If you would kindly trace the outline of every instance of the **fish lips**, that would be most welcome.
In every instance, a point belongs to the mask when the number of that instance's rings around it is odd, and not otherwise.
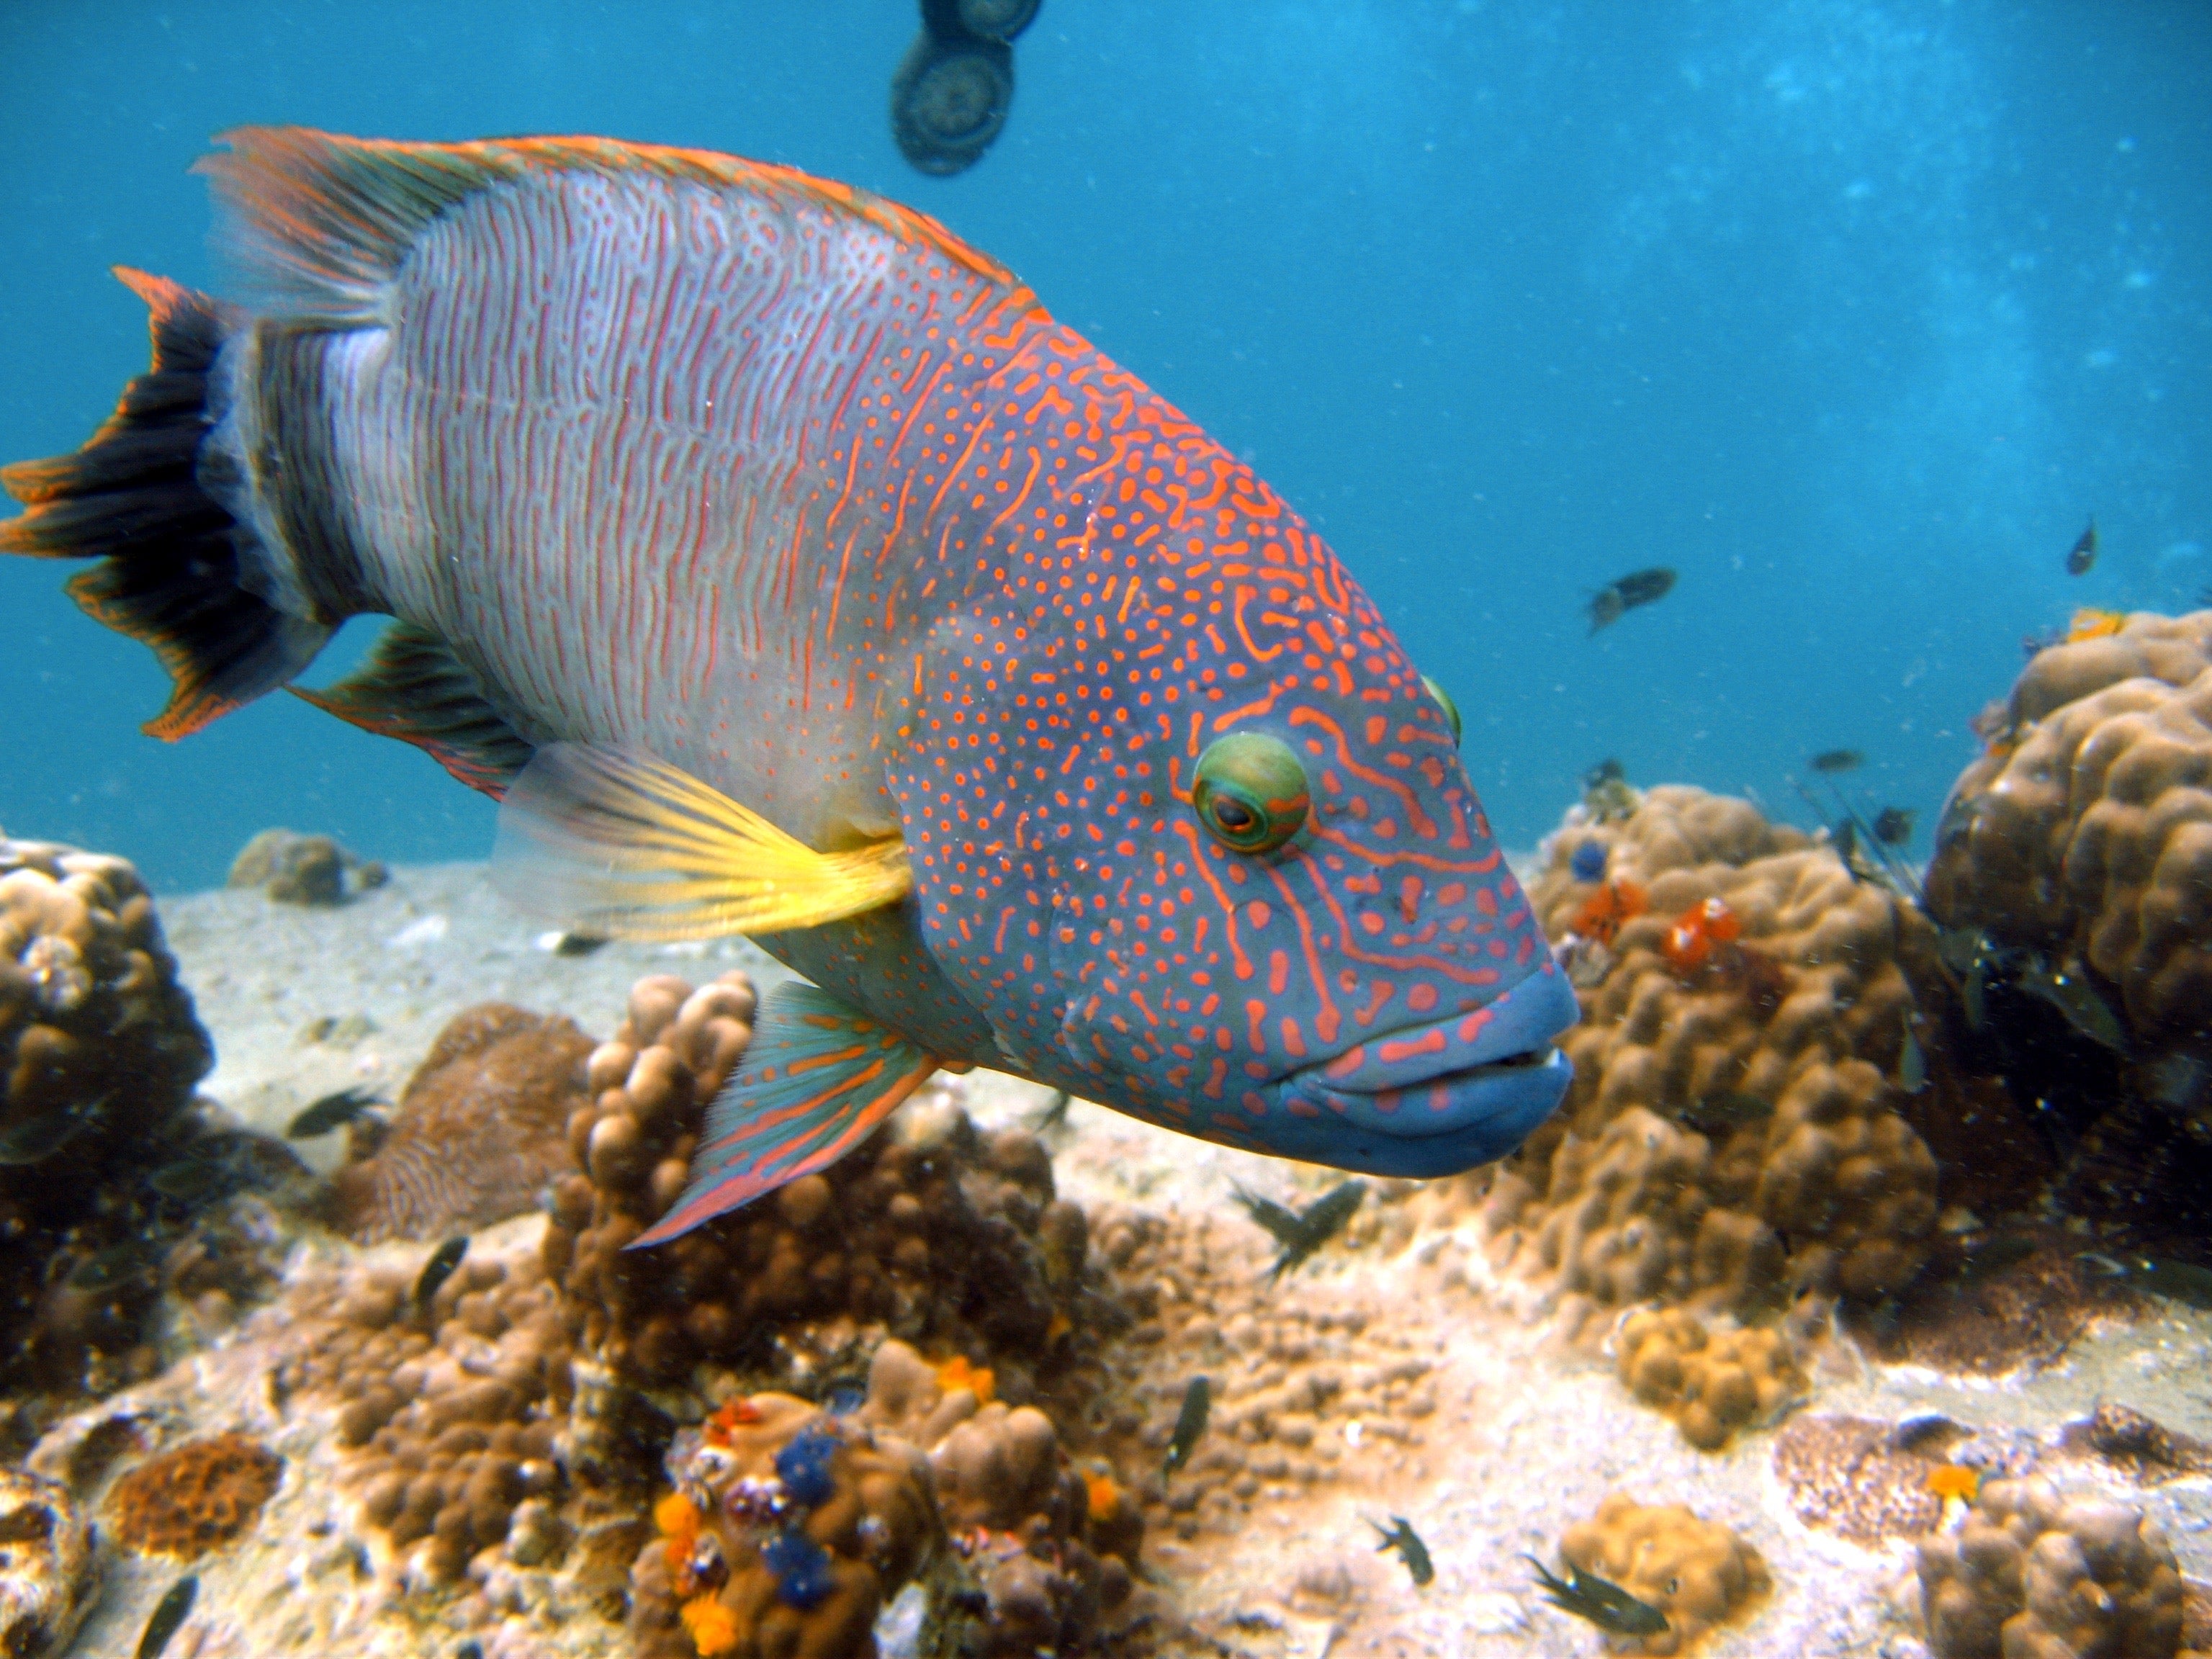
[[[1572,1077],[1571,1065],[1553,1042],[1579,1018],[1578,1003],[1564,975],[1549,963],[1486,1005],[1432,1024],[1378,1036],[1286,1080],[1282,1102],[1292,1119],[1310,1126],[1328,1154],[1319,1161],[1379,1175],[1425,1178],[1452,1174],[1510,1153],[1560,1104]]]

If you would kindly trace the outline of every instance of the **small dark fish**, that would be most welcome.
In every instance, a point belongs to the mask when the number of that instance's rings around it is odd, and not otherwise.
[[[2133,1287],[2203,1310],[2212,1310],[2212,1269],[2175,1260],[2133,1255],[2120,1259],[2094,1252],[2081,1252],[2075,1258],[2106,1276],[2126,1279]]]
[[[1897,1086],[1905,1093],[1917,1096],[1926,1085],[1929,1079],[1924,1053],[1916,1036],[1908,1024],[1902,1039]]]
[[[385,1103],[373,1088],[357,1085],[322,1096],[296,1115],[286,1127],[286,1139],[313,1139],[338,1128],[372,1106]]]
[[[1625,764],[1616,757],[1607,757],[1589,768],[1583,775],[1583,783],[1585,790],[1596,789],[1607,784],[1626,781]]]
[[[420,1312],[428,1312],[438,1291],[458,1267],[466,1254],[470,1241],[466,1236],[457,1236],[441,1243],[425,1264],[414,1287],[412,1297],[414,1306]]]
[[[198,1582],[196,1575],[186,1575],[172,1586],[150,1615],[136,1651],[136,1659],[155,1659],[189,1616],[196,1600]]]
[[[1875,837],[1881,844],[1890,847],[1902,847],[1909,842],[1912,835],[1916,815],[1912,810],[1892,806],[1883,808],[1874,819],[1873,828]]]
[[[1593,635],[1617,620],[1629,610],[1655,603],[1667,596],[1676,582],[1676,571],[1662,567],[1637,571],[1616,580],[1595,593],[1587,605]]]
[[[1864,763],[1863,752],[1851,749],[1838,749],[1821,752],[1811,757],[1809,764],[1813,770],[1826,775],[1856,769]]]
[[[1977,1033],[1983,1031],[1987,1026],[1986,990],[1990,959],[1987,955],[1977,955],[1966,972],[1961,988],[1961,1004],[1969,1029]]]
[[[1277,1203],[1237,1188],[1233,1194],[1255,1221],[1269,1232],[1281,1248],[1268,1278],[1271,1283],[1310,1259],[1339,1231],[1360,1206],[1365,1191],[1365,1182],[1354,1178],[1342,1182],[1304,1210],[1295,1212]]]
[[[605,937],[569,931],[562,931],[554,946],[553,954],[563,957],[583,957],[594,954],[610,941]]]
[[[1211,1390],[1209,1379],[1203,1375],[1193,1377],[1186,1389],[1164,1461],[1164,1471],[1171,1474],[1185,1465],[1205,1432],[1210,1414]]]
[[[2087,573],[2094,564],[2098,554],[2099,542],[2095,521],[2093,515],[2087,526],[2069,551],[2065,566],[2068,574],[2078,577]]]
[[[1394,1549],[1399,1552],[1415,1585],[1423,1588],[1433,1580],[1434,1570],[1427,1548],[1404,1516],[1392,1516],[1393,1528],[1388,1529],[1371,1519],[1368,1522],[1382,1540],[1377,1547],[1377,1553]]]
[[[91,1123],[93,1114],[88,1109],[73,1106],[43,1113],[15,1125],[0,1135],[0,1165],[26,1166],[38,1164],[58,1152]]]
[[[1853,821],[1845,817],[1832,827],[1830,836],[1831,843],[1840,860],[1856,880],[1859,879],[1857,837]]]
[[[474,1639],[463,1642],[456,1650],[455,1659],[483,1659],[483,1651],[481,1643]]]
[[[2206,1065],[2202,1060],[2190,1055],[2170,1055],[2146,1069],[2145,1082],[2148,1097],[2160,1103],[2174,1109],[2186,1109],[2195,1104],[2203,1095],[2206,1083]]]
[[[1073,1100],[1071,1091],[1057,1089],[1031,1121],[1031,1132],[1041,1135],[1060,1127],[1066,1121]]]
[[[1723,1091],[1701,1097],[1683,1113],[1683,1121],[1701,1132],[1727,1131],[1771,1115],[1773,1109],[1770,1103],[1759,1096],[1742,1091]]]
[[[80,1291],[95,1291],[114,1288],[143,1277],[152,1267],[144,1246],[135,1239],[106,1248],[77,1261],[70,1272],[65,1283],[70,1289]]]
[[[2124,1054],[2127,1046],[2124,1030],[2109,1005],[2081,973],[2069,973],[2052,965],[2044,957],[2034,955],[2015,981],[2019,988],[2039,998],[2060,1012],[2078,1031],[2107,1048]]]
[[[1584,1572],[1569,1562],[1570,1580],[1563,1583],[1534,1557],[1523,1556],[1537,1571],[1540,1586],[1552,1604],[1608,1633],[1630,1636],[1662,1634],[1670,1629],[1663,1613],[1608,1581]]]
[[[236,1179],[236,1171],[224,1160],[186,1158],[160,1166],[148,1176],[149,1184],[162,1195],[184,1203],[198,1203],[212,1198]]]

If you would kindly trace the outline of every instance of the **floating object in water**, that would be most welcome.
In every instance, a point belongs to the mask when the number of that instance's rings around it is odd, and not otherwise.
[[[2065,562],[2066,574],[2077,577],[2087,574],[2094,566],[2099,551],[2099,540],[2095,520],[2093,514],[2087,526],[2069,550]]]
[[[1881,809],[1874,819],[1873,829],[1875,840],[1883,846],[1901,848],[1911,840],[1917,814],[1911,809],[1889,806]]]
[[[1416,1587],[1425,1587],[1434,1579],[1434,1568],[1425,1546],[1405,1517],[1392,1516],[1393,1527],[1387,1528],[1371,1519],[1368,1522],[1382,1540],[1376,1547],[1377,1553],[1394,1550],[1399,1553]]]
[[[890,86],[891,126],[895,142],[909,164],[927,175],[943,177],[962,173],[981,158],[1002,131],[1016,90],[1011,42],[1035,19],[1039,0],[922,0],[922,28],[896,67]]]
[[[1592,635],[1619,620],[1627,611],[1655,603],[1667,596],[1676,582],[1676,573],[1673,568],[1662,567],[1640,570],[1621,577],[1597,591],[1589,600],[1587,608]]]
[[[1605,883],[1578,908],[1571,924],[1571,932],[1609,947],[1614,943],[1621,926],[1646,910],[1648,900],[1644,888],[1632,880],[1622,878]]]
[[[1570,872],[1577,882],[1593,883],[1603,880],[1609,858],[1604,842],[1595,840],[1585,840],[1576,846],[1570,858]]]
[[[190,1614],[197,1597],[198,1582],[196,1575],[186,1575],[176,1582],[164,1595],[149,1617],[136,1650],[136,1659],[156,1659]]]
[[[1164,1471],[1170,1474],[1184,1467],[1205,1432],[1210,1413],[1210,1380],[1202,1375],[1193,1377],[1187,1387],[1164,1460]]]
[[[457,1236],[442,1242],[431,1255],[418,1276],[412,1292],[412,1304],[419,1313],[428,1313],[439,1290],[462,1262],[471,1243],[467,1236]]]
[[[330,1133],[354,1119],[369,1107],[385,1103],[374,1088],[356,1085],[320,1097],[292,1119],[284,1132],[287,1139],[312,1139]]]
[[[1364,1196],[1365,1183],[1354,1178],[1340,1183],[1304,1210],[1296,1211],[1237,1188],[1231,1192],[1255,1223],[1269,1232],[1281,1248],[1269,1275],[1270,1283],[1305,1262],[1334,1236],[1358,1208]]]
[[[1535,1558],[1523,1555],[1538,1573],[1540,1588],[1552,1604],[1608,1633],[1630,1636],[1660,1634],[1670,1628],[1664,1613],[1609,1581],[1583,1571],[1569,1560],[1569,1580],[1562,1582]]]
[[[1865,758],[1863,752],[1853,749],[1835,749],[1814,755],[1808,763],[1813,770],[1826,775],[1832,775],[1856,769],[1863,765]]]

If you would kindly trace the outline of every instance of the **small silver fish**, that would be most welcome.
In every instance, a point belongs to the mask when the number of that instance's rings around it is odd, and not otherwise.
[[[0,1135],[0,1165],[25,1166],[39,1164],[59,1152],[94,1121],[107,1097],[104,1095],[89,1103],[79,1103],[38,1115],[10,1127]]]
[[[1898,1087],[1907,1095],[1917,1095],[1925,1088],[1928,1081],[1927,1064],[1923,1050],[1908,1022],[1903,1035],[1898,1074]]]
[[[2110,1006],[2080,972],[2067,972],[2039,955],[2032,957],[2015,981],[2019,988],[2057,1009],[2077,1031],[2116,1053],[2127,1053],[2125,1030]]]

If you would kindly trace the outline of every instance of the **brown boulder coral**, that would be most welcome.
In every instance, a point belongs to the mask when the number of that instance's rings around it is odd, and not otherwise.
[[[249,1531],[281,1482],[284,1459],[249,1436],[234,1432],[186,1443],[130,1469],[117,1480],[106,1500],[109,1523],[118,1541],[128,1550],[191,1559],[232,1543]]]
[[[1018,1130],[983,1136],[951,1100],[926,1093],[835,1166],[647,1253],[624,1250],[680,1193],[709,1104],[750,1041],[753,993],[741,974],[696,988],[663,975],[639,981],[621,1031],[591,1056],[591,1101],[571,1117],[568,1133],[586,1171],[560,1182],[544,1245],[546,1266],[562,1287],[583,1347],[628,1386],[665,1389],[688,1383],[701,1364],[738,1369],[757,1382],[857,1370],[884,1332],[967,1357],[997,1371],[1000,1393],[1020,1402],[1081,1350],[1087,1226],[1082,1210],[1055,1197],[1049,1158],[1034,1136]]]
[[[495,1002],[465,1010],[444,1028],[403,1093],[389,1133],[371,1158],[342,1167],[332,1175],[326,1210],[335,1227],[363,1244],[398,1238],[428,1239],[483,1227],[539,1206],[549,1182],[576,1168],[568,1148],[570,1116],[586,1103],[586,1065],[592,1042],[566,1017],[538,1015]]]
[[[1918,1547],[1918,1571],[1929,1643],[1939,1659],[2093,1659],[2093,1656],[2128,1656],[2128,1659],[2169,1659],[2179,1650],[2185,1591],[2172,1551],[2158,1528],[2135,1509],[2087,1498],[2063,1499],[2046,1481],[2031,1479],[1985,1482],[1958,1533],[1924,1540]]]
[[[212,1065],[212,1049],[163,942],[153,902],[131,865],[118,858],[0,836],[0,1306],[15,1310],[0,1327],[0,1382],[59,1390],[112,1387],[152,1358],[140,1345],[140,1328],[155,1299],[143,1275],[88,1297],[79,1286],[46,1282],[58,1257],[82,1262],[144,1237],[154,1199],[141,1188],[146,1175],[197,1133],[192,1087]]]
[[[1955,784],[1926,879],[1930,911],[1948,926],[1984,929],[2001,943],[2045,951],[2062,965],[2086,965],[2116,996],[2131,1038],[2156,1046],[2196,1036],[2212,1024],[2212,611],[2175,619],[2138,612],[2117,634],[2057,645],[2037,653],[2015,684],[1987,752]]]
[[[1626,1319],[1615,1340],[1620,1375],[1635,1397],[1674,1418],[1686,1439],[1701,1450],[1718,1450],[1741,1429],[1771,1421],[1782,1409],[1807,1393],[1809,1384],[1786,1340],[1774,1329],[1714,1330],[1683,1310],[1673,1309],[1638,1312]]]
[[[1747,1316],[1806,1291],[1866,1302],[1909,1283],[1926,1255],[1936,1214],[1935,1158],[1903,1115],[1896,1078],[1916,1006],[1903,960],[1933,949],[1932,932],[1914,909],[1881,886],[1856,881],[1830,848],[1737,801],[1680,787],[1648,791],[1632,816],[1562,833],[1530,895],[1553,939],[1565,939],[1599,890],[1572,874],[1574,850],[1592,839],[1605,846],[1613,890],[1643,894],[1644,908],[1607,906],[1608,947],[1576,946],[1584,1022],[1564,1038],[1576,1075],[1563,1109],[1498,1170],[1485,1206],[1500,1259],[1551,1280],[1587,1310],[1650,1300]]]
[[[1771,1588],[1763,1558],[1723,1523],[1705,1521],[1683,1505],[1645,1506],[1621,1492],[1605,1498],[1593,1520],[1570,1527],[1562,1538],[1561,1553],[1579,1571],[1607,1579],[1663,1613],[1669,1627],[1664,1632],[1637,1638],[1624,1651],[1669,1656],[1685,1651],[1711,1628],[1740,1616]]]

